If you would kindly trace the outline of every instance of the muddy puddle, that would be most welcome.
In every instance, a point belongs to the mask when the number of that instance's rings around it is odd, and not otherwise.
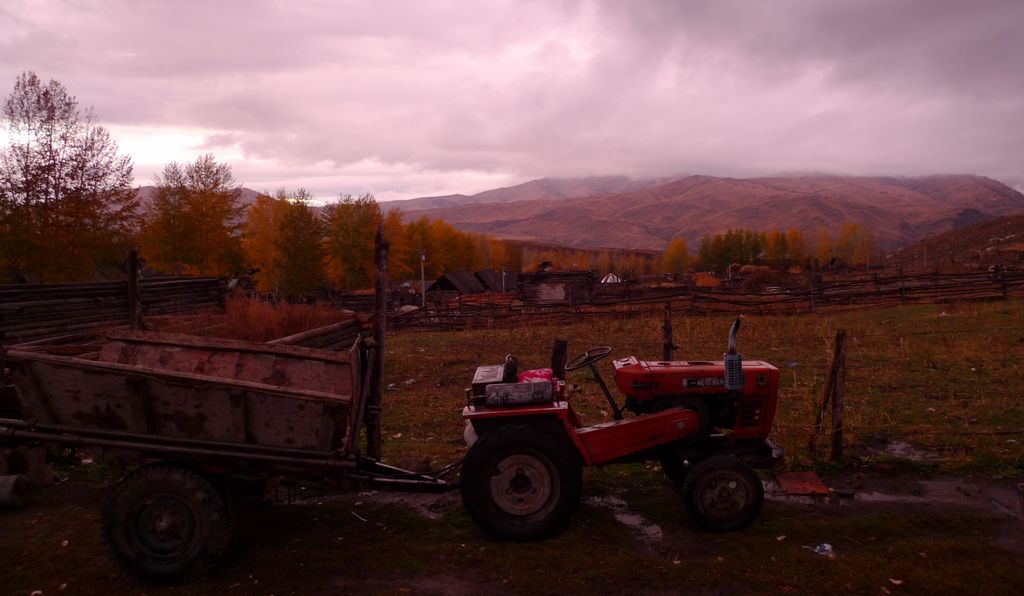
[[[611,510],[616,520],[630,529],[646,542],[657,542],[663,540],[663,532],[660,526],[652,522],[640,514],[632,510],[625,500],[616,496],[606,495],[602,496],[593,496],[586,499],[588,504],[598,507]]]
[[[879,504],[897,504],[954,507],[986,512],[1015,519],[1024,523],[1024,483],[1001,482],[967,478],[918,479],[914,478],[889,478],[882,480],[874,479],[864,480],[852,488],[845,482],[837,482],[838,490],[828,496],[815,497],[786,494],[774,481],[765,481],[765,497],[770,501],[802,505],[811,505],[829,503],[844,506]]]

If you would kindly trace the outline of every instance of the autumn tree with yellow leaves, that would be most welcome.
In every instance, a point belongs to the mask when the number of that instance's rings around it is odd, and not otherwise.
[[[143,255],[156,268],[170,272],[210,275],[224,275],[241,272],[243,257],[240,231],[242,218],[241,189],[234,179],[229,165],[217,162],[211,153],[183,166],[176,163],[168,164],[155,180],[155,197],[147,207],[141,239]]]
[[[677,275],[685,275],[690,263],[690,255],[685,240],[681,237],[676,237],[671,240],[666,249],[663,259],[663,268],[665,272]]]
[[[242,240],[246,263],[253,271],[253,277],[260,292],[294,299],[316,295],[325,286],[324,255],[321,240],[325,224],[310,203],[311,195],[303,188],[291,194],[282,188],[273,197],[261,193],[249,207]]]

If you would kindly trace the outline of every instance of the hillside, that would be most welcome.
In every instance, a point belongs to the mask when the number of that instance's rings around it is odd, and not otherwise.
[[[460,194],[419,198],[382,204],[385,209],[396,206],[407,212],[429,209],[459,206],[469,204],[485,204],[504,203],[533,200],[552,200],[637,191],[669,182],[673,178],[633,179],[623,176],[603,176],[580,178],[543,178],[508,187],[488,190],[472,195],[464,195]]]
[[[931,265],[968,262],[973,263],[1011,265],[1024,263],[1024,214],[999,217],[925,238],[902,248],[895,252],[887,261],[893,264],[908,265]]]
[[[802,176],[739,179],[703,176],[692,176],[621,192],[609,191],[582,197],[559,196],[503,202],[499,209],[493,203],[495,195],[510,198],[530,196],[528,192],[510,192],[508,188],[463,198],[448,197],[449,206],[413,210],[417,203],[399,205],[419,215],[441,218],[460,229],[516,239],[558,243],[578,247],[609,247],[662,250],[673,236],[681,235],[694,248],[703,236],[733,228],[773,229],[800,228],[811,237],[820,227],[836,234],[844,223],[855,222],[872,228],[882,249],[892,249],[934,234],[998,216],[1024,212],[1024,195],[992,179],[970,175],[953,175],[909,178],[876,177]],[[520,186],[520,190],[543,188],[542,180]],[[477,200],[482,194],[493,202]]]
[[[144,210],[153,199],[156,190],[154,186],[149,185],[141,186],[137,191],[137,195],[140,200],[140,209]],[[254,202],[259,193],[251,189],[243,187],[241,190],[241,196],[240,205],[247,206]]]

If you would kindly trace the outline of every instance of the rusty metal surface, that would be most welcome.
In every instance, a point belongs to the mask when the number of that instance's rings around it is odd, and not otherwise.
[[[829,495],[829,488],[823,483],[815,472],[811,471],[804,472],[783,472],[776,474],[776,480],[784,492],[789,495]]]
[[[359,366],[357,350],[344,354],[295,347],[150,333],[116,335],[98,351],[78,356],[46,353],[46,347],[35,347],[33,351],[9,350],[7,357],[24,418],[45,423],[150,435],[255,444],[272,447],[324,450],[345,448],[352,430],[353,395],[358,395],[361,375],[353,373],[353,365]]]

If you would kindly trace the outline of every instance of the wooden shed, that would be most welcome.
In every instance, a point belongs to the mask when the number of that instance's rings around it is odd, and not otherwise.
[[[444,274],[440,277],[427,288],[427,292],[456,292],[460,294],[473,294],[482,293],[486,291],[484,286],[476,276],[468,268],[458,271]]]
[[[592,270],[571,270],[569,271],[550,271],[520,274],[519,284],[521,299],[528,304],[542,304],[561,303],[584,304],[590,302],[594,285],[599,282],[596,272]]]

